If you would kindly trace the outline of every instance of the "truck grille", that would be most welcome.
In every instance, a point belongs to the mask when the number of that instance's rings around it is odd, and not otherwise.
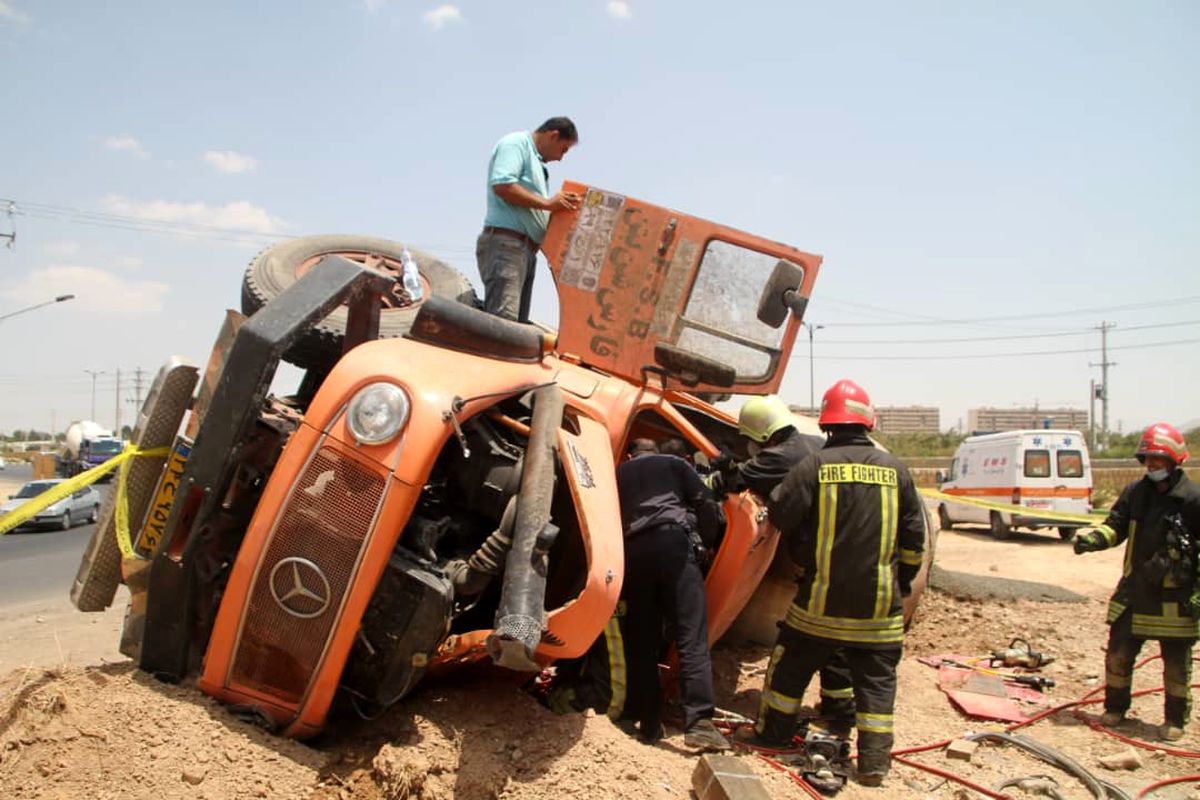
[[[322,447],[299,479],[267,545],[261,566],[250,591],[240,639],[229,676],[232,682],[291,703],[299,703],[319,663],[386,486],[384,477],[331,447]]]

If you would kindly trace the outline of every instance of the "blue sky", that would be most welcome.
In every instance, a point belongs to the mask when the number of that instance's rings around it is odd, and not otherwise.
[[[472,248],[483,216],[486,158],[498,136],[564,113],[577,121],[582,143],[550,171],[553,186],[568,177],[659,203],[825,255],[807,319],[814,323],[816,394],[841,376],[861,381],[878,405],[935,404],[948,428],[975,406],[1086,405],[1099,352],[993,357],[1002,354],[1099,348],[1098,323],[1111,321],[1110,421],[1128,430],[1158,419],[1179,423],[1200,418],[1200,94],[1200,5],[1191,2],[807,3],[643,1],[401,2],[394,0],[182,4],[0,0],[0,197],[17,201],[13,219],[0,214],[0,234],[18,230],[14,249],[0,249],[0,314],[71,291],[78,299],[0,321],[0,429],[58,426],[90,415],[92,370],[99,370],[96,417],[107,425],[115,419],[115,371],[152,370],[173,352],[203,363],[225,307],[236,307],[244,264],[269,240],[314,233],[361,233],[412,242],[445,257],[479,286]],[[809,400],[808,341],[798,347],[782,393],[790,403]],[[558,307],[544,269],[535,289],[534,316],[554,325]],[[148,230],[165,220],[177,236]]]

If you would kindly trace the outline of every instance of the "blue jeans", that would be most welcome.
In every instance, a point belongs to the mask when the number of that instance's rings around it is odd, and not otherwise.
[[[536,263],[537,248],[532,242],[505,235],[485,231],[478,236],[476,247],[477,264],[484,288],[484,310],[501,317],[520,322],[528,322]]]

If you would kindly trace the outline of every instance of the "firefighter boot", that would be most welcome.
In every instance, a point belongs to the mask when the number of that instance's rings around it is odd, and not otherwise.
[[[1167,722],[1159,728],[1159,737],[1161,741],[1172,742],[1178,741],[1184,737],[1184,729],[1182,725],[1176,725],[1170,722]]]
[[[717,752],[731,749],[730,741],[717,728],[711,719],[700,719],[684,732],[684,744],[689,747],[709,752]]]
[[[878,787],[882,785],[890,767],[890,753],[886,750],[864,750],[860,747],[858,755],[857,772],[858,784],[869,787]]]
[[[1116,710],[1105,710],[1100,718],[1100,724],[1106,727],[1111,728],[1120,724],[1125,719],[1125,712]]]

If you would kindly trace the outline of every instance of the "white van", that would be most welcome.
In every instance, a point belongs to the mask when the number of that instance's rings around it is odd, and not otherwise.
[[[994,536],[1004,539],[1014,527],[1056,528],[1063,539],[1071,539],[1075,529],[1088,524],[1038,518],[1037,510],[1084,514],[1092,510],[1092,478],[1086,441],[1080,431],[1038,429],[1012,431],[967,437],[956,451],[949,473],[941,483],[942,493],[1028,508],[1029,512],[1004,512],[979,506],[942,501],[938,510],[942,527],[949,530],[957,522],[988,523]]]

